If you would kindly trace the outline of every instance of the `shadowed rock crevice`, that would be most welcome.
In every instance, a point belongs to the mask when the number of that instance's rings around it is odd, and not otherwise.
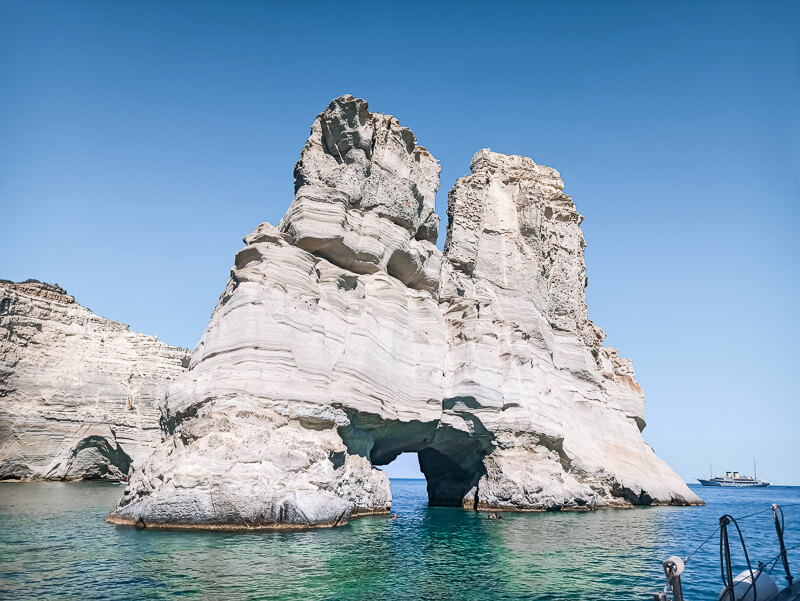
[[[447,455],[433,448],[426,448],[419,452],[419,465],[427,481],[428,501],[430,506],[453,506],[474,509],[475,490],[480,479],[485,473],[485,469],[481,460],[483,453],[477,453],[471,449],[453,449],[453,455]]]
[[[0,480],[30,480],[34,475],[34,473],[26,464],[13,461],[5,461],[0,466]]]
[[[123,480],[131,470],[132,459],[117,442],[115,437],[111,438],[95,435],[82,438],[73,449],[65,469],[65,480]]]

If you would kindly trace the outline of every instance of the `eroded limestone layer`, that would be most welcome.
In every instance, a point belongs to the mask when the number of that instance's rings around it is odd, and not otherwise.
[[[229,280],[186,372],[169,387],[164,420],[169,436],[132,480],[110,521],[154,527],[240,528],[245,529],[341,525],[354,515],[388,512],[391,500],[388,478],[374,466],[390,463],[400,452],[418,452],[432,504],[503,510],[585,509],[658,503],[682,505],[701,502],[643,440],[644,400],[630,362],[602,344],[604,334],[587,316],[581,219],[557,172],[525,158],[480,150],[472,161],[471,174],[459,180],[449,194],[448,233],[444,254],[435,247],[437,219],[433,211],[439,171],[437,162],[394,117],[369,112],[365,101],[346,96],[335,99],[315,121],[295,172],[296,197],[277,227],[264,223],[248,236],[236,257]]]
[[[161,440],[158,401],[164,397],[166,382],[186,370],[189,351],[159,342],[157,338],[130,331],[127,325],[100,317],[80,305],[59,286],[30,280],[23,283],[0,281],[0,479],[47,480],[121,479],[144,460]]]

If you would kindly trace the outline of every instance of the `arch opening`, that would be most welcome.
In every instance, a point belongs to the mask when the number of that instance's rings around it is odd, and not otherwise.
[[[477,491],[481,477],[486,473],[483,461],[491,442],[489,434],[477,435],[452,428],[437,422],[430,423],[416,422],[382,422],[378,424],[366,424],[362,418],[360,423],[354,419],[349,428],[339,432],[350,450],[368,458],[374,467],[388,466],[402,454],[415,453],[418,459],[419,471],[425,479],[429,506],[451,506],[476,509]]]

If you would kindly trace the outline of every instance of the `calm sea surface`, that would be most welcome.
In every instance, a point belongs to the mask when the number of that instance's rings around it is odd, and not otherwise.
[[[0,483],[0,598],[101,599],[158,599],[179,596],[214,599],[383,600],[649,600],[664,584],[661,561],[674,553],[684,557],[717,527],[720,514],[739,516],[770,507],[771,503],[800,504],[800,487],[737,490],[696,487],[708,506],[695,508],[647,508],[579,513],[505,514],[503,521],[488,520],[485,514],[453,508],[428,508],[424,480],[393,480],[395,521],[382,517],[361,518],[342,528],[291,532],[233,533],[138,530],[105,524],[104,518],[122,493],[121,485],[93,483]],[[689,563],[683,580],[687,600],[716,599],[720,585],[717,535]],[[768,561],[778,553],[771,511],[741,521],[751,558]],[[786,545],[800,544],[800,507],[786,507]],[[800,576],[800,549],[788,554],[795,573]],[[773,573],[782,588],[784,575],[779,563]],[[734,553],[741,558],[738,542]]]

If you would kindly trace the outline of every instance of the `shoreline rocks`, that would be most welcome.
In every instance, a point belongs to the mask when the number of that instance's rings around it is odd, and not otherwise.
[[[124,480],[133,467],[142,463],[161,440],[158,403],[164,394],[166,382],[188,368],[188,350],[158,342],[156,337],[130,331],[127,325],[100,317],[80,305],[59,286],[31,280],[19,283],[3,280],[0,284],[0,480]]]
[[[204,335],[192,355],[190,369],[169,385],[163,419],[167,438],[134,475],[117,508],[109,516],[109,522],[170,528],[249,529],[340,526],[356,515],[388,513],[392,501],[388,477],[375,467],[387,464],[403,452],[417,452],[431,503],[480,510],[583,510],[653,504],[694,505],[703,503],[643,440],[645,399],[629,361],[602,344],[605,333],[588,319],[582,219],[557,172],[528,158],[480,150],[449,194],[447,239],[442,253],[435,245],[438,219],[432,209],[439,182],[439,162],[393,117],[370,112],[366,101],[343,95],[318,116],[295,169],[295,198],[277,227],[264,222],[246,237]]]

